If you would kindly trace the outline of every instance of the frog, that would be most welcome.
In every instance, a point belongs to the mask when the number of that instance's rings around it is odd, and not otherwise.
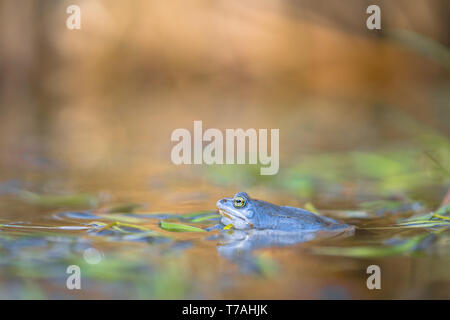
[[[261,200],[253,199],[245,192],[238,192],[231,198],[224,198],[217,201],[218,210],[221,217],[220,224],[214,227],[220,229],[228,228],[232,227],[237,230],[267,230],[284,233],[312,232],[323,231],[348,231],[354,229],[354,227],[346,224],[340,223],[334,219],[313,213],[304,209],[288,206],[280,206]]]
[[[243,272],[259,272],[258,261],[253,252],[262,248],[291,246],[314,240],[334,239],[333,241],[353,236],[356,227],[342,223],[330,218],[299,208],[287,206],[280,206],[261,200],[254,199],[244,192],[238,192],[231,198],[223,198],[216,202],[220,216],[220,223],[206,229],[207,231],[220,230],[219,234],[207,238],[211,240],[218,240],[217,250],[219,254],[231,262],[236,263]]]

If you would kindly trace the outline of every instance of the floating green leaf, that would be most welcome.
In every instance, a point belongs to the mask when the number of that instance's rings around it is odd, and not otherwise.
[[[450,221],[450,217],[443,216],[436,213],[432,216],[434,217],[449,221]]]
[[[426,228],[435,227],[446,226],[450,226],[450,222],[442,221],[421,220],[420,220],[411,222],[404,223],[400,223],[395,226],[397,226],[403,228]]]
[[[405,219],[404,219],[399,223],[395,226],[404,227],[418,227],[416,228],[425,227],[450,226],[450,217],[447,216],[450,211],[450,203],[440,208],[435,212],[428,213],[423,215],[415,216]]]
[[[305,209],[318,215],[322,215],[321,214],[315,207],[311,202],[307,202],[304,207]]]
[[[122,214],[113,213],[111,214],[104,214],[100,215],[102,218],[119,222],[136,224],[137,223],[141,223],[143,220],[139,218],[126,215]]]
[[[177,232],[205,232],[205,230],[200,228],[188,225],[181,224],[168,222],[164,221],[161,221],[160,224],[161,228],[168,231]]]
[[[443,206],[436,211],[435,214],[442,215],[448,215],[450,212],[450,203],[448,204],[444,206]]]

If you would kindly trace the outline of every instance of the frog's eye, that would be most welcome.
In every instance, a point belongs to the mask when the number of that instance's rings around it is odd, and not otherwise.
[[[241,197],[242,196],[238,196],[234,198],[233,203],[234,207],[239,208],[241,208],[245,206],[246,202],[245,198]]]

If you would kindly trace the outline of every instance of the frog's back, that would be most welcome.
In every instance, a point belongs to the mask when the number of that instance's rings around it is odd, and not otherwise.
[[[268,229],[273,229],[285,231],[317,231],[321,230],[328,231],[326,230],[334,231],[342,229],[343,230],[349,228],[350,226],[340,223],[330,218],[317,215],[304,209],[287,206],[277,206],[266,202],[260,201],[260,210],[264,211],[264,214],[260,216],[265,220],[263,223]]]

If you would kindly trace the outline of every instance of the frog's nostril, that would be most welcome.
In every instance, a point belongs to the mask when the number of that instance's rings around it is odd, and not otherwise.
[[[217,206],[223,205],[228,201],[225,199],[219,199],[221,200],[217,201],[217,205],[216,203]]]

